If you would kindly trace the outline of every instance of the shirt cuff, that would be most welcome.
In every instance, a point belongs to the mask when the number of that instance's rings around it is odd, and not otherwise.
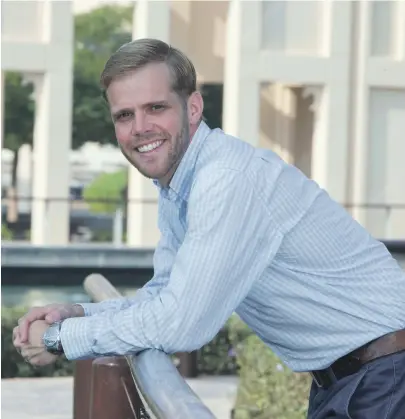
[[[82,307],[84,311],[84,316],[86,317],[91,316],[98,313],[99,311],[99,310],[96,303],[77,303],[74,305],[78,305]]]
[[[62,324],[60,334],[62,347],[65,355],[68,360],[77,360],[95,357],[94,356],[92,349],[93,344],[90,324],[92,319],[91,317],[81,317],[77,318],[69,318],[63,321]]]

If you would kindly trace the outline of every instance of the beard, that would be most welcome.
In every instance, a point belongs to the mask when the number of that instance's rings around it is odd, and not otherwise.
[[[190,143],[189,122],[186,112],[183,112],[181,131],[174,135],[164,131],[148,133],[137,136],[134,140],[134,144],[131,149],[126,149],[119,145],[120,150],[129,163],[139,171],[146,178],[159,180],[161,184],[168,185],[183,157]],[[144,141],[151,141],[156,140],[164,139],[164,143],[159,147],[165,147],[168,151],[158,151],[163,154],[157,157],[157,161],[155,166],[151,164],[146,164],[142,161],[142,157],[136,149],[136,145]]]

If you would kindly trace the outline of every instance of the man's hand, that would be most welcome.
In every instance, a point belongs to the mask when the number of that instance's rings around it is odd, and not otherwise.
[[[52,304],[42,307],[35,307],[29,310],[27,314],[26,314],[18,320],[18,326],[16,332],[19,336],[19,342],[24,343],[28,342],[30,324],[38,320],[43,320],[49,325],[55,322],[74,317],[84,317],[84,311],[82,306],[73,304]]]
[[[50,353],[47,351],[43,342],[43,336],[49,325],[45,320],[36,320],[31,323],[28,330],[28,339],[27,343],[22,343],[18,331],[18,327],[14,328],[13,333],[13,343],[24,359],[32,365],[37,366],[43,366],[51,364],[57,360],[58,356]]]

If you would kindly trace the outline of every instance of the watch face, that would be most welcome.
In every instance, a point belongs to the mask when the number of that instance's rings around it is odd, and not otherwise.
[[[60,353],[61,351],[60,334],[60,324],[52,324],[45,332],[44,336],[43,337],[44,344],[48,352],[53,353]]]

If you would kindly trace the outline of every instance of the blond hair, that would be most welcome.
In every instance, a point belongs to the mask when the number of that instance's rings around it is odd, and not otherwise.
[[[104,93],[108,88],[112,81],[126,74],[152,63],[166,63],[171,73],[172,78],[171,83],[172,90],[182,98],[188,98],[191,94],[197,90],[197,81],[196,72],[193,64],[189,58],[179,50],[158,39],[143,38],[127,43],[120,47],[109,59],[106,63],[100,78],[100,83]]]

